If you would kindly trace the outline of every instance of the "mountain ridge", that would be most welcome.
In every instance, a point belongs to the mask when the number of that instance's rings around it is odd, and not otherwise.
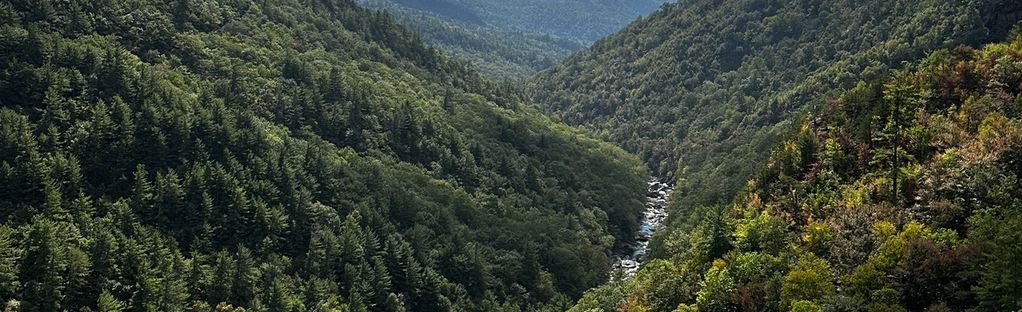
[[[529,89],[534,99],[566,123],[583,128],[640,155],[655,174],[678,179],[678,196],[688,206],[727,201],[753,173],[749,165],[764,160],[760,152],[767,149],[790,127],[789,116],[807,107],[812,96],[851,86],[858,80],[876,77],[931,50],[951,47],[959,43],[981,43],[1000,39],[1020,16],[1017,2],[1002,1],[855,2],[721,1],[689,1],[671,4],[580,52],[531,79]],[[703,189],[701,185],[725,185]]]
[[[373,9],[387,11],[404,25],[421,33],[425,39],[459,60],[472,64],[485,74],[493,79],[518,83],[575,51],[582,50],[595,40],[620,28],[633,19],[652,12],[663,0],[625,1],[580,1],[576,0],[546,1],[523,0],[510,2],[440,0],[430,1],[360,0],[359,3]]]
[[[632,279],[612,282],[588,292],[570,311],[1006,311],[1018,309],[1020,292],[1012,263],[1019,262],[1019,225],[1022,220],[1022,191],[1018,183],[1022,129],[1019,116],[1022,99],[1022,28],[1017,28],[1009,41],[972,48],[964,46],[934,52],[883,79],[859,83],[827,100],[819,114],[808,116],[775,147],[740,194],[731,203],[698,207],[685,224],[667,230],[660,252],[667,256],[646,263]]]
[[[588,287],[599,284],[608,274],[611,250],[631,240],[641,215],[646,176],[640,162],[623,151],[546,117],[513,88],[486,78],[421,41],[416,33],[399,25],[387,14],[357,7],[353,1],[141,0],[79,1],[0,1],[0,190],[0,295],[7,309],[22,311],[100,310],[167,311],[482,311],[561,310]]]

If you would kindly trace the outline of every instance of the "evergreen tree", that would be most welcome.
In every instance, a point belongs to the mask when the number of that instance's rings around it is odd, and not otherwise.
[[[16,248],[12,230],[5,226],[0,226],[0,298],[15,298],[21,286],[18,274],[19,249]]]
[[[108,290],[104,290],[99,297],[97,305],[97,312],[119,312],[124,311],[125,307],[124,303],[115,298]]]
[[[56,311],[64,309],[63,301],[67,284],[68,257],[67,250],[58,237],[58,228],[56,222],[41,218],[37,218],[32,224],[24,248],[25,252],[21,265],[21,280],[24,284],[21,296],[24,311]]]

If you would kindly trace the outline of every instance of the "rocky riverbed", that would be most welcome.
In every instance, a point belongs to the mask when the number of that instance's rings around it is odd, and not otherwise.
[[[640,224],[640,228],[636,235],[636,243],[628,248],[626,252],[616,256],[614,266],[615,271],[619,269],[623,271],[625,277],[629,277],[635,274],[647,257],[649,239],[652,235],[661,225],[667,216],[668,199],[674,187],[653,178],[648,185],[646,204],[644,214]]]

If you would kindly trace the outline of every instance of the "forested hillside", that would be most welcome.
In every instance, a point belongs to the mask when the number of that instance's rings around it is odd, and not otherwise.
[[[678,191],[674,194],[685,207],[728,200],[740,189],[777,139],[792,128],[791,115],[806,107],[814,96],[854,85],[858,80],[876,78],[905,61],[917,59],[935,49],[1000,40],[1022,14],[1022,2],[1011,0],[900,0],[836,1],[742,0],[738,1],[694,0],[671,4],[559,64],[531,80],[535,99],[570,125],[578,125],[641,156],[656,175],[678,178]]]
[[[398,4],[389,0],[365,0],[360,2],[373,9],[382,10],[393,16],[399,23],[405,25],[421,35],[424,40],[438,47],[453,58],[473,65],[483,74],[497,80],[520,82],[572,53],[583,49],[585,45],[579,40],[552,36],[528,31],[504,29],[484,24],[476,18],[465,21],[416,7]]]
[[[671,257],[647,263],[632,279],[612,283],[588,293],[571,311],[1015,311],[1022,309],[1022,281],[1019,277],[1022,258],[1022,102],[1022,33],[1016,33],[1010,43],[990,45],[978,50],[966,47],[941,50],[879,82],[859,83],[836,97],[827,97],[817,114],[801,123],[776,147],[734,203],[700,209],[687,228],[674,228],[663,247]]]
[[[603,0],[593,1],[571,0],[498,0],[357,0],[372,9],[384,10],[395,16],[399,22],[421,33],[426,41],[436,45],[456,59],[471,63],[483,73],[495,79],[502,80],[520,81],[551,65],[569,54],[583,49],[596,40],[618,30],[636,18],[654,11],[665,0]]]
[[[4,0],[0,2],[0,297],[7,311],[289,311],[502,311],[561,310],[583,291],[606,280],[611,247],[630,241],[642,208],[646,172],[638,159],[541,115],[510,88],[492,82],[439,54],[385,14],[357,8],[351,0],[305,1],[197,0]]]
[[[468,24],[496,26],[500,29],[526,31],[575,39],[585,42],[592,42],[618,30],[636,18],[651,12],[667,1],[663,0],[513,0],[507,1],[491,0],[358,0],[372,7],[382,6],[388,3],[397,4],[403,7],[434,13],[452,20]]]

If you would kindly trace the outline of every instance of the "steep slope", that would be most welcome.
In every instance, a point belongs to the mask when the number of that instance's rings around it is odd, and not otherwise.
[[[361,4],[393,14],[400,23],[422,33],[425,40],[436,45],[457,59],[471,63],[478,67],[482,73],[496,79],[517,81],[522,80],[549,66],[571,53],[581,50],[599,38],[618,30],[636,18],[654,11],[664,0],[623,1],[619,0],[583,1],[577,0],[546,1],[528,0],[499,1],[421,0],[358,0]]]
[[[618,30],[636,18],[656,10],[665,0],[539,0],[513,0],[509,1],[489,0],[426,0],[422,1],[402,0],[359,0],[371,7],[384,6],[388,3],[436,14],[452,20],[467,24],[494,26],[502,30],[524,31],[574,39],[586,42],[592,42]]]
[[[778,137],[792,127],[790,116],[808,105],[813,96],[854,84],[857,80],[876,78],[903,61],[916,59],[935,49],[965,43],[980,43],[1001,39],[1022,13],[1022,2],[1001,0],[962,1],[940,0],[918,1],[838,1],[744,0],[740,1],[694,0],[674,3],[571,57],[533,79],[533,93],[537,102],[559,115],[564,122],[581,127],[639,154],[657,175],[679,179],[677,197],[686,206],[727,201],[751,175]]]
[[[673,232],[667,243],[673,257],[647,263],[633,279],[604,286],[587,294],[572,311],[697,311],[1015,311],[1022,308],[1022,285],[1018,264],[1022,259],[1022,139],[1022,32],[1007,44],[993,44],[979,50],[963,47],[938,52],[881,82],[859,84],[827,103],[818,114],[802,123],[772,153],[742,194],[730,205],[705,209],[695,229]]]
[[[511,30],[489,25],[455,19],[438,13],[388,1],[368,1],[360,1],[373,9],[383,10],[392,15],[397,21],[421,34],[424,40],[438,47],[453,58],[473,65],[483,74],[496,80],[520,82],[541,70],[552,66],[556,61],[584,48],[584,44],[576,39],[563,38],[531,31]]]
[[[227,311],[243,307],[249,311],[479,311],[562,310],[571,298],[605,279],[611,246],[631,239],[641,213],[645,174],[638,159],[544,117],[514,93],[445,58],[385,15],[356,7],[352,1],[146,0],[70,1],[0,0],[0,295],[9,310],[30,311],[128,310],[139,311]]]

